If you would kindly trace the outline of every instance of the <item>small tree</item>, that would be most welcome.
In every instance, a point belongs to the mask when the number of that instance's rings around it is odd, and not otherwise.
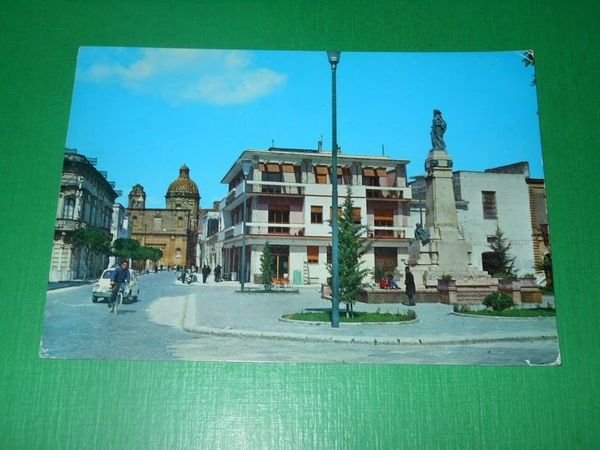
[[[139,252],[141,247],[140,243],[134,239],[117,239],[113,242],[112,249],[112,253],[116,256],[122,259],[130,259],[135,260],[139,256]]]
[[[74,232],[73,239],[73,243],[77,246],[85,250],[85,257],[86,269],[84,273],[84,279],[86,279],[89,272],[91,272],[91,260],[93,255],[110,255],[110,239],[107,233],[103,230],[99,228],[88,226],[85,227],[79,228]]]
[[[514,265],[516,257],[511,256],[510,252],[511,248],[511,243],[504,236],[504,234],[498,226],[493,240],[489,246],[493,253],[493,255],[491,271],[494,276],[507,277],[511,277],[515,276],[514,269]]]
[[[260,259],[261,275],[261,281],[266,291],[267,290],[271,290],[272,286],[273,272],[274,274],[273,268],[274,260],[270,250],[269,244],[267,241],[263,247],[263,251]]]
[[[369,269],[363,268],[361,258],[370,249],[367,240],[363,236],[368,229],[366,226],[356,223],[353,214],[352,190],[348,187],[346,197],[343,204],[341,217],[339,217],[339,233],[338,237],[339,249],[339,270],[340,280],[339,300],[346,304],[346,315],[349,316],[353,313],[353,306],[359,294],[360,288],[364,286],[363,279],[371,273]],[[333,269],[330,264],[329,268],[330,274]]]

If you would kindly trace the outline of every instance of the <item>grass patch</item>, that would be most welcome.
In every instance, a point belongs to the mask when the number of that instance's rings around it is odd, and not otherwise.
[[[365,312],[353,312],[350,317],[346,317],[346,313],[340,310],[340,322],[351,323],[370,323],[393,322],[410,321],[416,319],[416,314],[413,310],[409,310],[405,313],[397,313]],[[331,322],[331,311],[322,311],[320,312],[305,312],[289,314],[283,316],[285,319],[303,321],[324,322]]]
[[[484,309],[485,310],[473,310],[463,307],[454,312],[457,312],[463,314],[468,314],[481,316],[498,317],[512,317],[517,318],[540,317],[556,317],[556,310],[552,308],[534,308],[518,309],[514,308],[506,309],[500,311]]]

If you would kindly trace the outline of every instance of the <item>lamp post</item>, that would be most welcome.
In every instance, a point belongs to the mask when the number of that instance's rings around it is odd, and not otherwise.
[[[338,149],[337,140],[337,114],[336,91],[336,71],[340,58],[340,51],[328,51],[327,54],[332,72],[332,172],[332,218],[332,298],[331,325],[334,329],[339,327],[339,253],[338,218],[338,191],[337,168],[337,153]]]
[[[244,180],[243,185],[243,200],[242,223],[242,234],[241,269],[240,277],[241,291],[244,292],[246,272],[246,214],[247,192],[247,178],[253,165],[253,161],[249,159],[244,159],[240,161],[242,169],[243,179]]]

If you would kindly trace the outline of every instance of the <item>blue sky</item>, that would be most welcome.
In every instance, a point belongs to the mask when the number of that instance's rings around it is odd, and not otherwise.
[[[116,200],[126,205],[128,192],[135,183],[143,184],[147,195],[147,207],[164,207],[167,186],[177,178],[179,167],[185,163],[200,190],[202,207],[209,207],[226,194],[227,187],[219,181],[244,149],[265,149],[271,146],[295,148],[316,148],[319,140],[323,140],[325,150],[331,149],[331,71],[325,52],[155,49],[84,47],[79,51],[66,146],[98,160],[97,169],[108,171],[108,177],[124,195]],[[520,51],[484,53],[362,53],[342,52],[337,72],[338,142],[345,154],[380,155],[409,160],[408,177],[422,174],[424,161],[431,146],[430,131],[433,109],[440,109],[448,125],[444,138],[456,170],[479,170],[524,160],[530,162],[531,177],[543,178],[536,94],[532,67],[523,67]]]

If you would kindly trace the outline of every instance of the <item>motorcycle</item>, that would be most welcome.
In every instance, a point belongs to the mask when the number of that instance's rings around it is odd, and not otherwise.
[[[179,275],[177,279],[183,283],[186,284],[190,284],[197,281],[197,277],[194,273],[182,271],[180,275]]]

